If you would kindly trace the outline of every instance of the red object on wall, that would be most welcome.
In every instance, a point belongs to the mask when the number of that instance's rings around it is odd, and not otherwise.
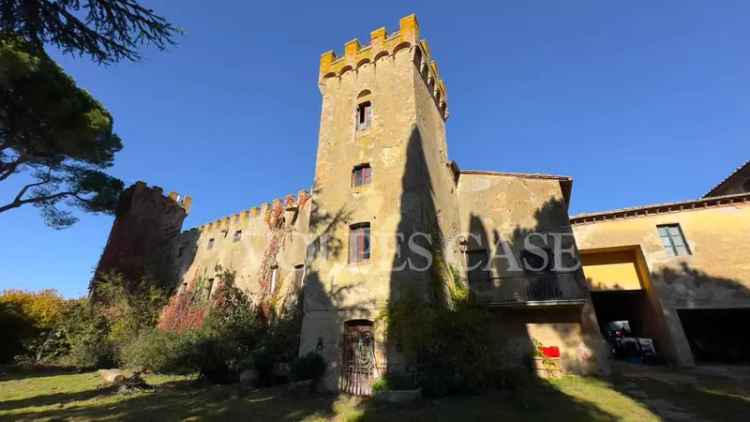
[[[560,356],[560,352],[558,347],[556,346],[551,346],[549,347],[540,347],[543,356],[549,358],[559,358]]]

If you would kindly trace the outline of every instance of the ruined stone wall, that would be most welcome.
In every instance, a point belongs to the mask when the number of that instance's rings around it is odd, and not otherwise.
[[[179,235],[182,228],[182,224],[191,206],[190,196],[182,198],[174,191],[166,197],[160,187],[148,187],[144,182],[137,182],[122,193],[117,206],[115,219],[107,242],[95,272],[94,283],[102,275],[111,271],[121,273],[127,280],[140,281],[145,275],[165,284],[174,283],[169,270],[171,263],[165,259],[165,254]]]
[[[642,251],[648,272],[647,276],[658,297],[669,332],[677,364],[692,365],[693,359],[676,310],[681,309],[750,307],[750,246],[747,241],[750,237],[750,202],[727,202],[727,203],[672,212],[661,212],[637,217],[610,219],[573,225],[578,247],[582,250],[603,250],[628,246],[636,246]],[[662,244],[657,229],[658,225],[676,223],[680,226],[692,254],[685,256],[671,256]]]

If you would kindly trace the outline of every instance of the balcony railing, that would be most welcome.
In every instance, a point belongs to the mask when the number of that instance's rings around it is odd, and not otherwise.
[[[485,281],[475,280],[470,284],[477,297],[483,302],[491,306],[579,305],[584,303],[586,292],[576,279],[576,273],[524,273],[517,276],[487,277]]]

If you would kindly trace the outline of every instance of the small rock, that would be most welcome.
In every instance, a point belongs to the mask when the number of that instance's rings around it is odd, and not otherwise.
[[[98,371],[99,375],[105,382],[110,384],[119,383],[123,382],[126,378],[125,374],[121,370],[115,369],[104,369]]]

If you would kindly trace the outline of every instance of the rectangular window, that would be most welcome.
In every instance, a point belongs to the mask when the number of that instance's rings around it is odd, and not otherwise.
[[[211,298],[211,294],[213,289],[214,282],[214,278],[209,278],[206,287],[206,298],[209,299]]]
[[[489,279],[489,272],[487,271],[488,267],[489,259],[487,250],[481,249],[483,250],[472,250],[466,252],[468,275],[469,281],[471,284],[484,282]]]
[[[350,226],[349,247],[349,262],[353,263],[367,261],[370,257],[370,227],[369,222]]]
[[[242,230],[236,230],[234,233],[233,237],[233,241],[236,242],[240,241],[242,236]]]
[[[208,240],[207,250],[208,248],[209,250],[213,248],[215,241],[214,237]]]
[[[371,102],[367,101],[358,105],[356,114],[357,116],[356,126],[357,130],[362,130],[366,129],[370,126],[372,111],[372,107]]]
[[[354,167],[352,174],[352,186],[356,187],[364,185],[371,183],[371,168],[369,164],[363,164]]]
[[[663,246],[671,256],[683,256],[690,255],[691,253],[683,233],[679,224],[669,224],[663,225],[656,226]]]
[[[183,256],[185,248],[186,247],[181,245],[178,249],[177,256],[179,258]]]
[[[303,263],[294,267],[294,281],[296,286],[302,286],[304,278],[304,274],[305,270]]]
[[[278,268],[279,267],[276,266],[272,267],[272,272],[270,288],[270,293],[272,294],[275,292],[276,288],[278,273]]]

